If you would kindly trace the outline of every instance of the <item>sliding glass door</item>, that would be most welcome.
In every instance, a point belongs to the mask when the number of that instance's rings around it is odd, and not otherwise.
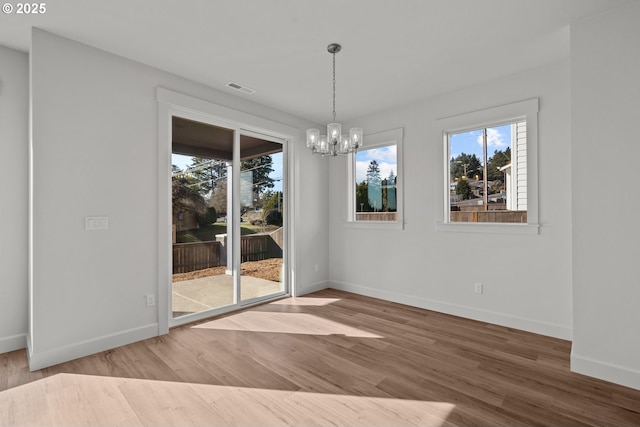
[[[173,325],[232,310],[248,304],[286,294],[284,262],[286,258],[286,224],[284,212],[285,190],[285,162],[283,141],[264,135],[218,124],[200,122],[174,116],[172,120],[172,253],[171,309]]]
[[[249,303],[284,293],[285,288],[283,262],[285,235],[283,168],[283,144],[274,140],[266,140],[267,136],[245,132],[240,134],[240,203],[241,213],[240,257],[241,275],[240,288],[241,303]]]

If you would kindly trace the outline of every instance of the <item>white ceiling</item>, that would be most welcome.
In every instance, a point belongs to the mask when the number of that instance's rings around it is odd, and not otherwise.
[[[344,121],[412,102],[440,93],[507,75],[565,57],[569,52],[569,24],[575,19],[634,0],[52,0],[46,2],[46,13],[39,15],[0,14],[0,45],[28,52],[32,26],[100,48],[319,123],[331,120],[332,98],[331,56],[326,50],[328,43],[339,42],[344,47],[337,57],[337,120]],[[254,95],[246,95],[225,87],[230,80],[257,90]]]

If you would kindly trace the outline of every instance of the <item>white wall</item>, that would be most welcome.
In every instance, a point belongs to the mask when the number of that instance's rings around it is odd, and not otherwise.
[[[464,89],[403,108],[360,119],[348,124],[362,126],[366,134],[399,127],[404,127],[405,230],[378,230],[345,228],[343,220],[346,216],[346,167],[342,158],[332,163],[331,228],[330,246],[331,280],[334,287],[403,303],[568,339],[572,333],[570,195],[567,191],[570,174],[570,100],[569,59],[476,87]],[[541,226],[539,235],[518,235],[435,232],[435,222],[441,219],[435,207],[442,196],[442,178],[436,171],[442,171],[442,140],[434,127],[436,119],[529,99],[540,98],[539,127],[539,217]],[[474,282],[484,283],[484,294],[474,294]]]
[[[29,173],[28,152],[28,55],[0,46],[0,154],[0,240],[0,353],[11,351],[25,347],[28,321],[27,301],[28,297],[28,210]]]
[[[33,171],[33,260],[31,309],[33,317],[30,341],[30,367],[34,369],[158,334],[158,316],[155,308],[145,308],[143,295],[157,292],[157,231],[158,151],[156,86],[163,87],[303,130],[311,123],[222,92],[207,88],[184,79],[39,30],[34,30],[32,45]],[[316,252],[326,260],[328,238],[321,224],[328,194],[320,184],[327,167],[301,150],[295,150],[295,186],[300,198],[296,215],[301,218],[294,235],[304,251],[311,241]],[[325,284],[329,271],[315,273],[310,261],[298,260],[296,279],[299,293]],[[83,229],[85,216],[109,216],[109,230],[87,232]]]
[[[640,116],[640,2],[631,2],[625,6],[577,23],[572,28],[572,130],[573,264],[574,338],[571,362],[576,371],[640,389],[640,256],[640,224],[639,220],[640,202],[637,160],[640,156],[640,142],[637,126]]]

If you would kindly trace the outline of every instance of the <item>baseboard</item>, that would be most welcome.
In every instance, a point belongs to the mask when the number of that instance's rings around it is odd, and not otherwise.
[[[27,337],[26,333],[24,334],[19,334],[6,337],[0,338],[0,354],[23,349],[27,348]]]
[[[570,368],[572,372],[578,373],[639,390],[640,390],[640,371],[635,370],[628,367],[621,366],[605,362],[582,356],[576,355],[572,350],[570,361]]]
[[[148,325],[100,337],[69,345],[40,352],[35,352],[30,345],[28,355],[29,359],[29,367],[31,371],[37,370],[111,349],[156,336],[158,336],[158,324],[154,323]]]
[[[303,287],[299,287],[296,291],[294,296],[300,296],[314,292],[329,288],[331,286],[331,282],[325,281],[320,281],[322,282],[317,282]]]
[[[564,326],[491,311],[413,296],[348,283],[332,281],[329,285],[333,288],[367,296],[378,298],[411,306],[494,324],[566,340],[572,340],[572,329]]]

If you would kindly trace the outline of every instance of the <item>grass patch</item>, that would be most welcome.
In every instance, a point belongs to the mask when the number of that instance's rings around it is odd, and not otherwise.
[[[195,229],[178,231],[176,234],[176,243],[189,243],[215,240],[216,234],[225,234],[227,231],[227,224],[223,222],[219,222],[208,225]],[[266,226],[255,226],[243,221],[241,224],[241,235],[253,234],[273,231],[280,227],[270,225]]]

